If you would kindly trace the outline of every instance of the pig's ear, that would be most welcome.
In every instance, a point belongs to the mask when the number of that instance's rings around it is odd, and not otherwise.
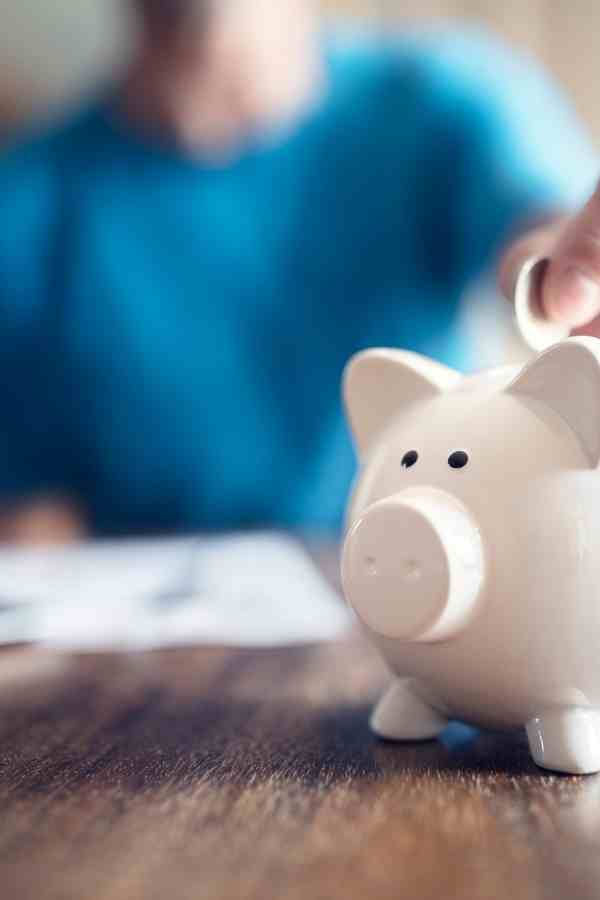
[[[507,391],[514,395],[539,401],[556,412],[576,433],[592,467],[596,467],[600,459],[600,340],[590,337],[578,337],[568,339],[548,349],[528,364],[508,387]]]
[[[394,416],[405,407],[414,402],[450,389],[456,385],[461,377],[457,372],[418,354],[390,349],[372,349],[358,354],[352,358],[346,368],[344,379],[344,399],[348,417],[360,456],[364,458],[373,442]]]

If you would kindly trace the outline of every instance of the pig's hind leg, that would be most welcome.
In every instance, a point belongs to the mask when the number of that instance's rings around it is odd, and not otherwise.
[[[527,723],[526,728],[531,754],[537,765],[545,769],[572,774],[592,774],[600,771],[600,710],[580,707],[565,707],[550,710],[532,719]]]
[[[415,688],[415,682],[410,679],[396,679],[389,687],[376,706],[370,718],[371,729],[381,738],[400,741],[424,740],[434,738],[442,732],[448,723],[444,717],[420,698]]]

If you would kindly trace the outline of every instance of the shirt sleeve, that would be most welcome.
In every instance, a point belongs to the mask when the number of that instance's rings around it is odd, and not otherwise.
[[[459,32],[437,32],[413,38],[428,87],[429,106],[434,109],[431,142],[436,148],[437,171],[431,195],[430,240],[446,248],[445,275],[461,286],[490,266],[504,243],[521,228],[544,216],[576,210],[591,194],[598,175],[598,157],[571,103],[532,59],[512,52],[496,39],[479,31],[466,29]]]

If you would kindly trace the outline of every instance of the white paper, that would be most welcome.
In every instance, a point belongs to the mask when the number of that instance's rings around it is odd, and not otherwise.
[[[224,644],[238,646],[278,646],[336,639],[347,629],[350,619],[345,607],[298,542],[280,534],[263,533],[216,538],[86,544],[60,549],[0,551],[0,644],[26,640],[76,650],[142,649],[164,646],[203,644]]]

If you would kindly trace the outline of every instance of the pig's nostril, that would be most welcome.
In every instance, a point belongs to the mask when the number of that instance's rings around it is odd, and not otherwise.
[[[408,582],[416,582],[422,577],[422,567],[420,562],[414,559],[409,559],[402,562],[400,574],[402,578]],[[369,555],[364,557],[364,570],[368,576],[374,577],[379,574],[378,562],[375,556]]]
[[[417,560],[409,559],[403,563],[403,576],[405,580],[411,582],[418,581],[422,574],[422,569],[420,564]]]
[[[367,574],[373,576],[377,575],[377,562],[374,556],[366,556],[365,559],[365,567]]]

